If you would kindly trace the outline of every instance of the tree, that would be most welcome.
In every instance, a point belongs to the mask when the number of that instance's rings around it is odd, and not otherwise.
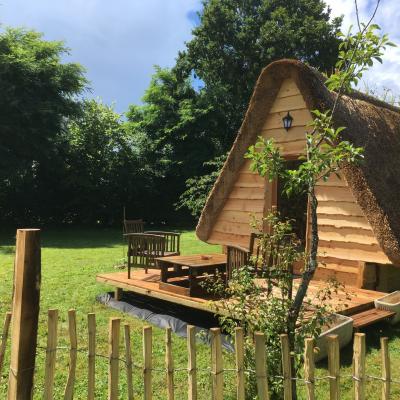
[[[0,34],[0,120],[1,131],[0,144],[0,208],[3,218],[19,222],[38,221],[41,215],[54,215],[61,198],[58,171],[63,170],[63,159],[66,145],[62,135],[66,119],[76,116],[80,111],[80,105],[76,96],[81,94],[86,84],[83,67],[74,63],[62,63],[61,57],[69,52],[62,42],[45,41],[38,32],[9,28]]]
[[[69,145],[67,164],[66,194],[64,215],[67,222],[91,223],[112,223],[116,221],[121,221],[123,205],[130,204],[132,208],[141,208],[141,202],[145,202],[146,187],[142,184],[144,180],[144,172],[139,166],[137,153],[130,137],[125,130],[120,115],[115,112],[112,107],[95,100],[85,100],[82,104],[82,112],[79,118],[70,121],[67,128],[66,139]]]
[[[187,43],[187,49],[179,54],[177,68],[186,71],[191,71],[204,82],[208,101],[219,114],[217,131],[225,152],[229,149],[242,120],[255,84],[262,69],[272,61],[283,58],[295,58],[311,64],[325,72],[331,73],[337,57],[339,41],[337,35],[341,22],[341,18],[330,19],[330,11],[322,0],[205,0],[200,15],[200,25],[193,30],[193,39]]]
[[[212,110],[205,101],[201,93],[197,93],[192,86],[190,76],[178,76],[175,70],[163,69],[157,67],[151,83],[144,96],[142,106],[131,106],[127,114],[127,129],[136,145],[142,162],[155,184],[152,194],[153,216],[158,220],[167,218],[171,219],[174,212],[173,204],[178,200],[179,193],[183,192],[186,179],[195,175],[202,167],[203,162],[215,157],[216,147],[213,136],[209,134],[209,130]]]

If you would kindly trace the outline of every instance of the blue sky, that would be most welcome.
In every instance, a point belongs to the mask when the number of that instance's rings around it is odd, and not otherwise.
[[[64,40],[72,52],[67,60],[79,62],[86,67],[92,90],[90,96],[102,98],[105,103],[115,102],[116,111],[124,112],[130,103],[138,103],[149,83],[155,64],[165,67],[172,66],[178,51],[184,48],[184,42],[190,40],[191,32],[197,21],[196,11],[201,8],[201,0],[0,0],[0,21],[3,25],[22,26],[43,32],[46,39],[55,40]],[[399,73],[400,57],[400,49],[390,49],[385,58],[384,66],[374,68],[365,79],[369,86],[384,86],[393,88],[395,92],[400,93]],[[376,20],[395,42],[400,43],[400,7],[397,0],[382,0]],[[344,27],[355,23],[354,4],[352,0],[327,0],[335,15],[345,14]],[[360,0],[361,18],[366,20],[374,3],[370,0]]]

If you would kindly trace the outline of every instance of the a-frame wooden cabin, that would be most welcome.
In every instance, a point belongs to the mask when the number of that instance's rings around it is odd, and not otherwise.
[[[343,137],[358,146],[364,147],[364,162],[359,166],[348,166],[343,172],[340,180],[334,175],[326,182],[320,182],[317,189],[320,245],[319,250],[320,263],[316,275],[317,280],[333,277],[348,285],[383,291],[400,290],[400,260],[400,112],[398,108],[357,92],[340,99],[334,121],[335,126],[346,126]],[[258,80],[242,125],[225,164],[208,198],[197,227],[197,236],[203,241],[214,244],[248,247],[251,230],[249,223],[251,213],[259,218],[274,206],[281,211],[290,211],[291,203],[279,196],[279,182],[271,183],[249,170],[250,161],[244,159],[244,154],[260,135],[266,138],[274,138],[288,162],[296,159],[305,151],[305,133],[312,118],[311,109],[325,110],[332,107],[336,94],[326,89],[323,76],[313,69],[295,60],[281,60],[271,64],[263,70]],[[287,132],[283,126],[282,119],[289,111],[293,118],[292,126]],[[297,210],[297,216],[307,215],[307,199],[303,199],[302,211]],[[307,216],[300,230],[307,232]]]

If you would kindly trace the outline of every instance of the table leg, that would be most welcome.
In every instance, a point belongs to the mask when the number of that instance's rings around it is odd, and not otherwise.
[[[168,279],[168,264],[161,261],[158,261],[158,267],[159,267],[161,271],[160,272],[160,278],[161,282],[162,282],[166,283]]]

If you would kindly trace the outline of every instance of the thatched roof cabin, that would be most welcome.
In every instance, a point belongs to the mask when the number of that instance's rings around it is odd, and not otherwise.
[[[364,148],[364,162],[358,166],[349,166],[342,172],[342,180],[333,175],[327,182],[321,182],[317,188],[320,241],[319,252],[321,263],[316,277],[323,279],[333,276],[347,284],[381,290],[392,290],[400,286],[400,262],[400,109],[359,92],[354,92],[340,98],[334,120],[335,126],[346,126],[342,136],[356,145]],[[209,196],[196,230],[198,237],[205,242],[224,245],[234,244],[244,246],[248,245],[251,231],[249,224],[250,214],[260,217],[275,205],[278,209],[291,208],[291,203],[282,199],[279,193],[279,182],[270,182],[249,171],[249,161],[243,159],[248,147],[256,142],[258,136],[273,137],[280,148],[282,154],[289,162],[304,153],[307,125],[312,118],[310,111],[314,109],[325,110],[332,107],[337,95],[326,88],[323,76],[312,68],[294,60],[280,60],[269,65],[263,70],[258,80],[242,125],[225,164]],[[282,118],[289,111],[293,118],[292,127],[286,132],[282,125]],[[309,222],[305,217],[304,228],[306,233]],[[305,203],[303,211],[308,209]]]

